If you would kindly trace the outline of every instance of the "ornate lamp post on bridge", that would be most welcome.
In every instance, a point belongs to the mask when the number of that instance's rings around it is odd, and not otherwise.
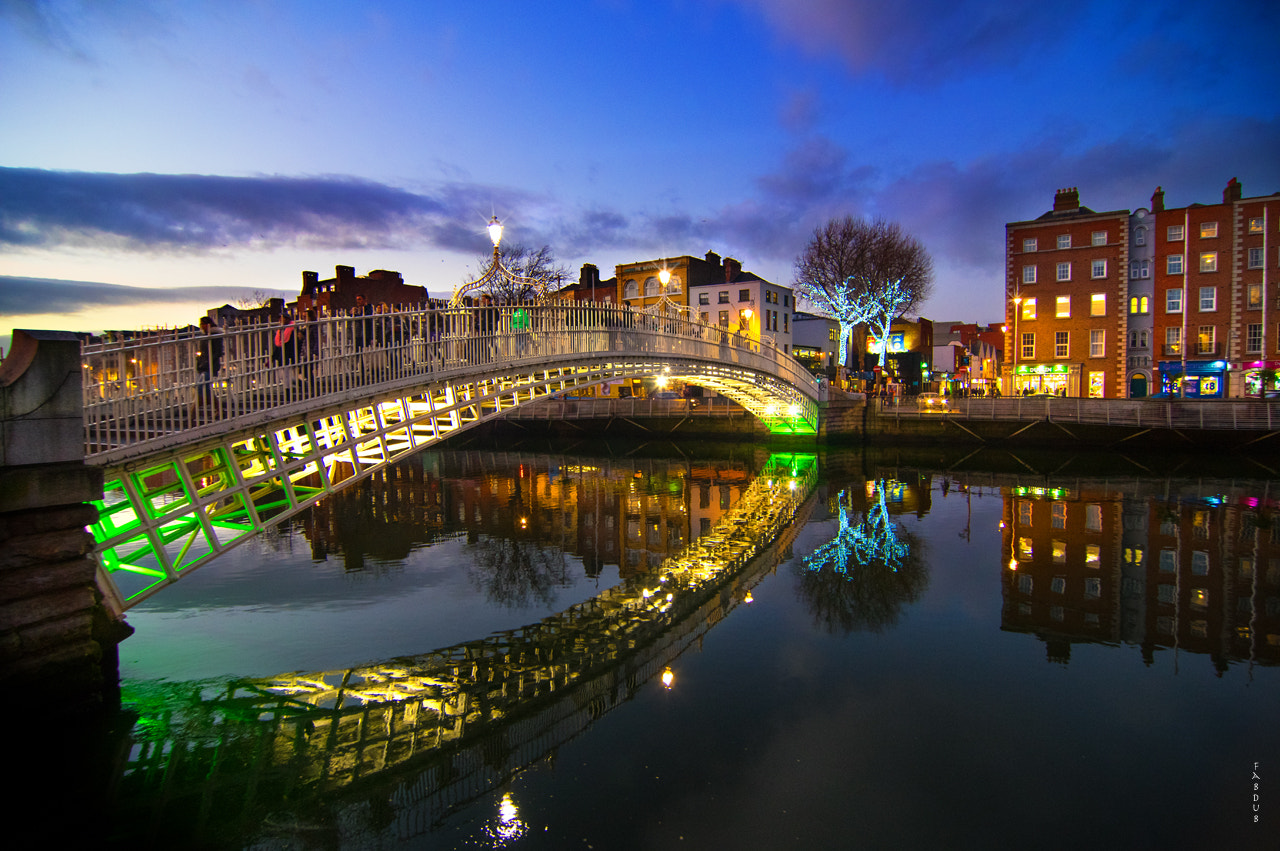
[[[493,253],[489,266],[479,277],[463,283],[456,287],[449,303],[454,307],[461,306],[465,297],[470,293],[485,290],[496,284],[507,285],[514,293],[530,287],[536,292],[538,302],[546,302],[549,296],[547,276],[524,276],[508,268],[501,260],[500,245],[504,227],[496,215],[493,215],[486,227],[493,245]]]

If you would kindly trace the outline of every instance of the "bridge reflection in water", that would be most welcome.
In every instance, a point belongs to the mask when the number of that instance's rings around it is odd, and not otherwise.
[[[167,709],[150,714],[143,695],[137,729],[144,734],[130,753],[114,806],[119,826],[146,835],[161,823],[183,822],[194,835],[240,836],[260,829],[300,827],[298,812],[310,798],[360,784],[388,782],[400,836],[422,834],[454,806],[477,797],[571,739],[654,677],[669,674],[676,658],[741,603],[749,602],[751,589],[784,558],[811,510],[818,469],[813,454],[774,455],[715,527],[649,574],[628,579],[592,599],[530,625],[432,652],[365,667],[236,681],[204,689],[182,702],[161,686],[154,694]]]

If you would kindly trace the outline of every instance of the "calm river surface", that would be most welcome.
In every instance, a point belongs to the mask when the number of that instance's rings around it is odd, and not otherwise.
[[[123,846],[290,848],[1277,848],[1280,826],[1280,481],[1240,474],[1133,475],[1139,467],[1111,457],[949,459],[853,452],[774,456],[762,446],[596,444],[565,455],[540,449],[426,453],[237,549],[129,612],[136,633],[119,648],[125,719],[102,773],[106,831]],[[794,519],[774,545],[670,605],[659,577],[692,543],[753,522],[734,513],[763,468],[774,494],[798,493]]]

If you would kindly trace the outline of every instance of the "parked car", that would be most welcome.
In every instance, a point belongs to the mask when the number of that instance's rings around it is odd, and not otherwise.
[[[942,413],[946,413],[949,409],[949,398],[934,392],[927,392],[917,395],[917,406],[919,411],[927,413],[931,412]]]

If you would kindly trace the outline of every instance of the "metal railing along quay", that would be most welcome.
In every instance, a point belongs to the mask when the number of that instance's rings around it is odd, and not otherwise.
[[[1164,399],[1101,399],[1038,396],[1034,397],[988,397],[950,398],[946,411],[921,410],[914,399],[907,398],[892,406],[877,400],[880,415],[903,419],[934,419],[942,417],[975,421],[981,420],[1034,422],[1043,421],[1065,424],[1091,424],[1156,429],[1183,429],[1241,431],[1273,431],[1280,427],[1280,402],[1252,399],[1202,400]]]
[[[707,397],[692,400],[683,398],[672,399],[651,397],[637,398],[601,398],[566,396],[537,402],[520,408],[507,415],[509,419],[544,421],[544,420],[679,417],[716,418],[733,420],[752,417],[745,408],[727,399]]]

